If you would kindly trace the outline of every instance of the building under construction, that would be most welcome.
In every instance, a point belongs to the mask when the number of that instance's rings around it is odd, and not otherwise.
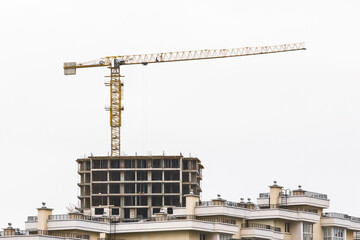
[[[172,213],[172,207],[177,206],[183,206],[185,202],[184,194],[188,194],[192,192],[198,196],[201,192],[201,183],[203,166],[198,158],[186,158],[180,155],[178,156],[122,156],[90,157],[77,159],[78,165],[78,172],[80,176],[80,181],[78,184],[80,188],[80,195],[77,197],[80,199],[81,211],[90,215],[95,215],[118,216],[124,218],[146,218],[160,212],[161,208],[166,209],[167,213]]]
[[[123,109],[123,83],[119,68],[128,65],[147,65],[151,63],[161,63],[222,58],[288,52],[292,51],[305,50],[304,43],[295,43],[270,46],[188,51],[148,54],[141,54],[117,56],[110,56],[82,63],[70,62],[64,63],[64,75],[75,75],[78,68],[108,67],[110,71],[104,84],[110,88],[110,107],[106,108],[110,113],[111,141],[111,157],[93,157],[78,159],[80,180],[80,212],[91,215],[119,216],[123,218],[146,218],[160,212],[162,210],[172,215],[172,206],[183,206],[185,202],[184,194],[192,194],[199,195],[201,191],[201,171],[203,167],[199,159],[195,158],[185,158],[181,156],[120,156],[120,141],[121,113]]]

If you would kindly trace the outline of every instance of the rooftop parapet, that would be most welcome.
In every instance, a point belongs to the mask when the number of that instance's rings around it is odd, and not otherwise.
[[[214,216],[209,217],[205,216],[185,215],[164,215],[159,218],[158,216],[146,218],[130,218],[108,217],[96,218],[80,214],[65,214],[61,215],[51,215],[48,219],[48,231],[56,231],[60,229],[63,231],[69,230],[73,231],[84,230],[84,227],[92,232],[110,234],[112,227],[116,226],[114,231],[118,234],[125,233],[146,232],[171,231],[188,229],[186,230],[198,231],[213,232],[215,228],[217,231],[232,235],[237,233],[238,227],[236,221],[230,217]],[[32,222],[26,224],[27,229],[31,229]]]
[[[250,228],[265,229],[275,231],[277,232],[281,232],[281,228],[279,227],[275,227],[270,225],[254,223],[244,223],[246,224],[241,224],[241,228]]]
[[[208,218],[200,217],[193,215],[168,215],[160,219],[158,217],[138,218],[134,218],[104,217],[96,217],[80,214],[62,214],[60,215],[50,215],[48,219],[50,221],[60,221],[79,220],[95,222],[106,223],[120,223],[143,222],[148,222],[169,221],[173,221],[194,220],[208,222],[236,225],[235,221],[224,217]]]
[[[44,236],[59,237],[69,239],[83,239],[88,240],[90,239],[90,235],[86,235],[77,233],[66,232],[68,233],[60,232],[51,232],[43,230],[22,230],[16,229],[13,234],[8,233],[4,232],[0,232],[0,237],[19,236]]]
[[[313,198],[328,200],[328,198],[326,194],[319,193],[315,192],[307,191],[301,191],[295,190],[287,193],[288,198],[289,197],[294,196],[305,196]],[[259,194],[259,198],[263,199],[264,198],[266,199],[270,197],[270,193],[266,192],[268,193],[261,193]],[[284,193],[281,193],[280,196],[284,196]]]
[[[335,218],[347,220],[358,223],[360,223],[360,218],[358,217],[354,217],[346,214],[333,212],[327,212],[322,214],[322,217],[329,218]]]
[[[360,218],[351,216],[346,214],[339,213],[333,212],[322,213],[321,225],[324,227],[337,227],[349,229],[355,231],[360,231]]]
[[[259,198],[257,198],[257,203],[260,208],[271,208],[274,206],[301,206],[305,205],[306,206],[310,206],[320,208],[328,208],[330,202],[326,194],[308,191],[302,189],[300,184],[296,190],[285,189],[274,184],[274,185],[270,186],[270,192],[262,193],[259,194]]]

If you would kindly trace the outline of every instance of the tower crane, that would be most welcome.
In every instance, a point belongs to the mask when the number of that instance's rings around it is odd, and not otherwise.
[[[123,81],[121,80],[120,67],[124,65],[131,65],[138,64],[147,65],[151,63],[161,63],[183,61],[208,59],[221,58],[255,55],[285,52],[301,50],[305,50],[305,46],[304,43],[294,43],[290,44],[285,44],[269,46],[252,47],[221,49],[203,50],[185,51],[161,53],[114,56],[109,56],[86,62],[81,63],[71,62],[64,63],[64,75],[75,75],[78,68],[107,67],[110,69],[110,80],[105,82],[105,85],[110,87],[110,107],[107,109],[110,113],[111,139],[111,156],[120,156],[120,138],[121,116],[121,111],[124,110],[122,103],[122,93]]]

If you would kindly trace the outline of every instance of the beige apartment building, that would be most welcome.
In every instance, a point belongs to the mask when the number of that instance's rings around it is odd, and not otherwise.
[[[128,218],[121,215],[112,215],[111,212],[101,215],[91,215],[92,211],[76,211],[61,215],[53,215],[51,209],[44,205],[37,209],[37,215],[28,217],[25,230],[18,230],[10,225],[0,233],[2,239],[52,240],[57,239],[79,239],[102,240],[106,239],[127,240],[150,240],[154,239],[175,240],[227,240],[231,239],[260,240],[359,240],[360,224],[360,219],[346,214],[328,212],[330,201],[326,195],[305,190],[300,186],[293,190],[286,190],[274,182],[266,193],[260,193],[256,203],[248,201],[233,202],[222,199],[220,195],[209,201],[202,201],[199,196],[192,191],[184,195],[184,206],[173,207],[171,212],[166,211],[166,207],[148,217],[138,216]],[[109,210],[112,206],[107,206],[105,211]]]

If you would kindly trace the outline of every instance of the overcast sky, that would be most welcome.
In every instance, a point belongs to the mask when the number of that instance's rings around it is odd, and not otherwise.
[[[77,158],[92,154],[99,156],[107,155],[110,150],[109,113],[104,111],[104,106],[109,104],[109,89],[104,86],[104,76],[108,74],[108,69],[81,69],[76,76],[63,76],[63,62],[72,61],[82,62],[106,56],[186,50],[256,46],[306,41],[306,51],[223,59],[122,67],[121,71],[125,76],[123,124],[121,136],[122,150],[127,154],[178,154],[198,156],[205,167],[202,185],[204,200],[213,199],[219,192],[226,200],[239,201],[240,197],[256,199],[259,192],[266,192],[274,179],[286,188],[295,189],[300,184],[306,190],[328,194],[331,201],[331,210],[360,217],[359,165],[360,119],[359,21],[360,1],[279,1],[275,0],[229,1],[89,1],[71,0],[65,1],[16,0],[0,2],[0,124],[1,171],[0,176],[0,229],[11,222],[22,229],[27,216],[36,214],[36,209],[44,201],[58,213],[65,213],[69,203],[77,204]]]

